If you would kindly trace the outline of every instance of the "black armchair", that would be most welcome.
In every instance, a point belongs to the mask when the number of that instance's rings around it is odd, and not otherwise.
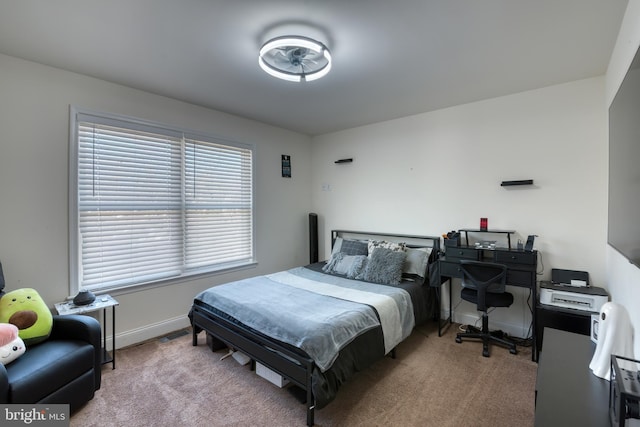
[[[71,413],[94,397],[95,391],[99,389],[101,384],[101,330],[99,322],[93,317],[81,315],[54,315],[53,320],[53,328],[50,336],[46,341],[27,348],[27,352],[6,366],[0,364],[0,403],[39,404],[69,404]]]
[[[455,341],[460,344],[465,338],[480,339],[483,343],[483,357],[489,357],[489,343],[495,343],[508,348],[511,354],[517,354],[516,344],[506,339],[491,333],[488,326],[488,318],[487,309],[493,307],[509,307],[513,302],[513,294],[506,292],[506,280],[507,266],[500,264],[467,260],[462,260],[460,266],[463,273],[463,288],[461,292],[461,299],[477,304],[477,309],[482,312],[482,329],[478,331],[470,331],[458,333]]]

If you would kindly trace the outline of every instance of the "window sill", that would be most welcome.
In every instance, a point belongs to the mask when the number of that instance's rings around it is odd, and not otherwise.
[[[227,267],[215,270],[201,271],[192,272],[177,276],[161,280],[151,282],[136,284],[108,287],[96,289],[90,289],[95,295],[109,294],[114,296],[121,295],[143,291],[161,287],[171,286],[185,283],[186,282],[200,279],[208,277],[212,277],[233,272],[247,270],[256,268],[258,264],[257,260],[243,264]],[[73,299],[75,294],[66,298]]]

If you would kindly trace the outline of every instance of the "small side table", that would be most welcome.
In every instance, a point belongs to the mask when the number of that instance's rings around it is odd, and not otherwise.
[[[109,295],[101,295],[96,297],[95,301],[90,304],[84,305],[76,305],[71,301],[56,303],[55,307],[59,315],[80,314],[85,314],[103,309],[103,318],[102,333],[103,337],[102,360],[102,364],[112,363],[112,369],[115,369],[115,311],[115,307],[120,304],[114,298]],[[110,306],[112,310],[111,316],[112,322],[112,350],[111,356],[107,350],[106,342],[107,338],[106,333],[106,311]]]

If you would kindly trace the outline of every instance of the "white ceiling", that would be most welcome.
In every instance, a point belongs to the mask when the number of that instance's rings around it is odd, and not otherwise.
[[[628,0],[221,0],[0,0],[0,52],[219,110],[311,135],[324,133],[604,74],[620,27]],[[257,51],[268,38],[293,32],[319,39],[330,48],[335,63],[327,77],[310,83],[283,82],[265,74],[257,65]]]

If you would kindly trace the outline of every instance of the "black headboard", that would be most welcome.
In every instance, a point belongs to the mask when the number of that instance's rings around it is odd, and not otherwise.
[[[433,260],[437,259],[438,255],[440,252],[440,236],[432,236],[388,233],[345,230],[331,230],[331,248],[333,248],[337,237],[351,236],[357,238],[384,238],[396,242],[404,242],[410,247],[430,247],[433,249],[430,257]]]

